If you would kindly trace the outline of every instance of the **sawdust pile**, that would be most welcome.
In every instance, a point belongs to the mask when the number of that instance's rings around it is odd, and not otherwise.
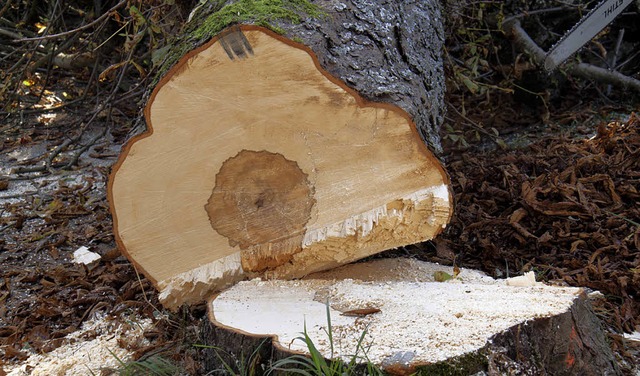
[[[125,320],[112,321],[103,316],[85,322],[81,329],[64,337],[63,345],[48,353],[44,354],[33,353],[26,360],[7,367],[5,371],[7,376],[38,375],[49,376],[53,375],[62,376],[101,374],[112,374],[121,366],[121,362],[127,362],[134,352],[128,350],[135,346],[141,347],[149,344],[142,334],[150,327],[151,320],[132,315]]]

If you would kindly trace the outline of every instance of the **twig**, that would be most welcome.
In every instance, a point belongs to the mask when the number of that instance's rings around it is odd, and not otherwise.
[[[495,143],[502,148],[505,145],[501,145],[500,140],[499,142],[499,137],[483,128],[483,127],[467,117],[459,111],[453,105],[449,104],[449,107],[454,110],[457,115],[468,122],[468,124],[463,123],[461,124],[466,125],[489,137]]]
[[[512,37],[515,44],[530,54],[535,64],[543,66],[546,55],[545,53],[531,38],[522,28],[518,19],[512,19],[504,24],[504,28],[507,34]]]
[[[7,0],[7,1],[4,6],[0,9],[0,17],[3,16],[12,4],[12,0]]]
[[[581,5],[576,6],[572,6],[565,4],[566,5],[555,7],[528,11],[524,11],[519,14],[513,15],[504,19],[503,24],[513,21],[517,19],[527,17],[538,14],[543,14],[563,11],[570,10],[576,8],[580,8]]]
[[[37,34],[29,30],[21,28],[15,23],[8,19],[4,17],[0,17],[0,23],[12,29],[16,30],[20,29],[20,32],[26,34],[24,35],[33,36],[37,35]],[[21,34],[20,38],[24,37]]]
[[[47,63],[48,65],[48,71],[51,67],[51,64],[54,60],[57,55],[64,53],[68,49],[79,39],[80,35],[75,35],[66,41],[61,46],[57,47],[54,46],[51,50],[46,52],[44,57],[43,56],[34,63],[29,66],[28,69],[30,72],[34,72],[44,64]]]
[[[29,173],[47,171],[52,167],[52,163],[55,158],[67,147],[72,143],[76,141],[81,137],[82,133],[81,131],[80,135],[73,138],[68,138],[61,144],[54,149],[49,155],[45,161],[44,165],[40,165],[31,167],[18,167],[14,169],[13,173]]]
[[[26,196],[34,195],[40,193],[37,191],[29,191],[27,192],[22,192],[18,194],[16,194],[0,196],[0,200],[13,199],[19,198],[23,198]]]
[[[66,164],[64,168],[69,168],[76,164],[81,156],[83,154],[100,139],[105,136],[107,131],[107,127],[106,126],[102,129],[104,130],[80,148],[73,156],[70,161]]]
[[[47,36],[28,38],[17,39],[13,42],[20,43],[25,42],[47,40],[59,38],[68,36],[91,27],[102,21],[106,18],[111,15],[111,13],[123,6],[128,2],[126,0],[122,0],[117,4],[99,17],[93,21],[89,23],[72,30],[66,31],[61,33],[46,35]]]
[[[625,32],[625,28],[622,28],[619,32],[618,36],[614,50],[609,67],[612,69],[615,69],[617,62],[621,46]],[[611,89],[611,85],[607,85],[607,92],[606,90],[607,95],[610,95]]]
[[[5,51],[9,51],[3,54],[4,55],[0,60],[0,61],[4,61],[21,52],[20,50],[16,48],[12,48],[6,45],[2,46],[0,46]]]
[[[107,106],[111,107],[113,99],[125,75],[129,65],[128,62],[132,58],[133,48],[129,53],[127,63],[123,66],[117,81],[112,90],[103,102],[98,104],[89,118],[83,125],[79,134],[73,138],[69,138],[51,152],[45,161],[44,165],[29,167],[23,167],[17,168],[12,172],[17,173],[28,173],[49,171],[53,168],[69,168],[75,164],[84,153],[102,137],[106,134],[107,128],[105,127],[102,133],[90,140],[86,145],[81,146],[76,153],[72,156],[70,161],[64,164],[59,164],[53,165],[53,160],[66,148],[73,143],[78,142],[82,137],[84,131]]]
[[[138,271],[135,265],[136,264],[132,264],[134,270],[139,284],[141,289],[144,300],[155,310],[159,312],[161,312],[160,311],[148,298],[144,288],[142,280]]]
[[[619,64],[614,68],[619,69],[620,69],[624,67],[627,64],[632,61],[639,55],[640,55],[640,51],[637,51],[630,56],[624,61]]]
[[[84,96],[82,96],[77,98],[60,104],[54,107],[44,108],[39,108],[19,109],[12,111],[0,111],[0,115],[9,115],[17,113],[20,113],[24,115],[32,114],[53,112],[58,111],[66,107],[80,102],[84,100]],[[3,130],[0,130],[0,134]]]
[[[612,71],[592,65],[584,63],[579,63],[576,65],[569,66],[567,70],[568,72],[588,79],[592,79],[602,83],[609,83],[626,88],[633,89],[640,92],[640,81],[625,75],[616,71]]]
[[[635,90],[640,92],[640,81],[616,71],[612,71],[589,64],[582,63],[576,64],[566,64],[566,72],[570,74],[597,81],[602,83],[611,84]],[[543,66],[546,54],[531,38],[521,26],[518,19],[513,19],[504,25],[506,31],[513,39],[515,44],[530,54],[534,62],[539,66]]]
[[[0,35],[4,35],[14,39],[18,38],[22,38],[22,35],[13,32],[2,28],[0,28]]]

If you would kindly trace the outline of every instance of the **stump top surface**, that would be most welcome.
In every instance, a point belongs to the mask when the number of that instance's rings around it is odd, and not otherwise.
[[[361,334],[366,331],[363,347],[368,349],[367,357],[375,364],[391,367],[403,362],[407,367],[433,363],[476,351],[486,345],[491,337],[521,323],[538,318],[555,316],[568,311],[582,292],[579,288],[547,286],[539,282],[529,286],[508,286],[506,280],[496,280],[478,271],[463,268],[456,278],[443,282],[436,282],[433,274],[437,272],[454,273],[451,267],[408,259],[384,259],[363,263],[352,264],[324,273],[319,273],[301,281],[267,281],[255,280],[242,282],[212,299],[209,308],[213,322],[229,329],[255,335],[272,335],[276,344],[286,351],[307,351],[304,342],[296,340],[305,327],[321,353],[329,358],[331,350],[326,331],[327,323],[326,301],[329,303],[336,355],[348,360],[350,354],[354,354]]]

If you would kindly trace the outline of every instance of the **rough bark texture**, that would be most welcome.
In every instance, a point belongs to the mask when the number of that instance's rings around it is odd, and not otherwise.
[[[209,320],[203,319],[201,326],[201,332],[202,344],[206,346],[203,350],[204,357],[204,369],[208,372],[217,372],[226,371],[225,364],[235,370],[239,375],[242,367],[248,368],[253,367],[259,371],[255,374],[261,374],[269,365],[272,360],[280,358],[284,356],[273,346],[270,338],[266,337],[258,337],[248,336],[229,330],[214,326]]]
[[[319,7],[323,15],[313,18],[301,13],[302,23],[275,16],[260,19],[257,23],[274,29],[290,39],[299,41],[312,49],[324,69],[350,86],[366,99],[378,102],[385,102],[397,105],[409,113],[426,143],[437,154],[442,153],[439,130],[444,118],[443,98],[445,89],[441,52],[444,40],[443,26],[439,2],[434,0],[423,1],[395,0],[380,1],[360,0],[317,0],[309,2]],[[214,16],[226,7],[243,2],[243,0],[209,1],[195,10],[182,36],[174,44],[159,74],[163,75],[177,59],[190,50],[204,43],[228,24],[207,27],[206,23],[223,22]],[[243,14],[231,21],[249,24],[255,21]]]
[[[568,312],[554,317],[538,319],[515,327],[494,337],[489,348],[489,370],[496,374],[512,374],[516,370],[520,370],[521,374],[554,375],[619,375],[620,371],[600,324],[594,313],[588,300],[581,296]]]

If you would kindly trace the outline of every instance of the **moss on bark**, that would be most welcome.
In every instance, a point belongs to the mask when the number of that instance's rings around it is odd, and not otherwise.
[[[221,0],[214,0],[205,2],[196,7],[192,13],[192,20],[188,22],[185,29],[167,48],[152,86],[156,85],[162,76],[185,55],[190,51],[204,44],[228,26],[239,23],[246,24],[254,24],[268,28],[280,34],[284,34],[285,30],[277,26],[275,22],[287,22],[293,24],[301,23],[305,18],[321,18],[326,14],[323,9],[307,0],[239,0],[235,1]]]
[[[219,11],[209,15],[199,27],[193,31],[193,35],[198,38],[209,38],[221,31],[225,26],[235,23],[250,23],[269,28],[278,33],[283,34],[284,30],[272,24],[274,21],[285,20],[295,24],[302,22],[304,17],[318,18],[324,14],[318,6],[313,4],[306,0],[242,0],[222,6]]]
[[[419,376],[465,376],[474,374],[486,370],[488,363],[487,357],[482,350],[469,353],[450,359],[430,365],[418,367],[414,375]]]

